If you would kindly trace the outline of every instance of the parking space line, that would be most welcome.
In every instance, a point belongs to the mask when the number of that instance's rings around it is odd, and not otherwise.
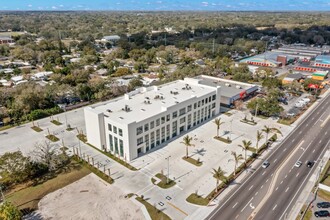
[[[188,216],[188,214],[173,204],[169,202],[166,202],[171,206],[185,215]]]

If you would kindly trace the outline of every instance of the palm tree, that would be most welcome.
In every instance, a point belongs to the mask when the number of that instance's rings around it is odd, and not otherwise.
[[[257,138],[256,149],[256,153],[258,153],[258,145],[260,140],[264,137],[262,133],[262,131],[261,133],[258,129],[257,133],[257,137],[255,138]]]
[[[213,175],[216,179],[216,188],[215,192],[217,193],[219,184],[219,180],[224,180],[226,178],[224,174],[225,174],[225,171],[222,170],[220,166],[219,165],[218,169],[214,169],[213,167],[213,171],[212,173]]]
[[[268,126],[264,126],[264,129],[261,130],[266,133],[266,143],[268,140],[268,135],[272,132],[280,134],[282,137],[282,134],[280,130],[276,128],[272,128]]]
[[[263,130],[262,128],[262,133],[263,131],[266,135],[266,141],[268,141],[268,136],[271,132],[272,131],[270,127],[265,125],[264,128]]]
[[[239,162],[239,161],[243,159],[242,155],[241,154],[237,155],[238,154],[234,151],[232,151],[231,154],[234,158],[235,165],[234,174],[235,177],[236,173],[236,169]]]
[[[243,151],[244,149],[244,157],[245,163],[246,165],[246,161],[247,153],[246,155],[247,150],[251,147],[252,144],[251,141],[249,141],[243,140],[242,143],[244,144],[241,145],[237,145],[242,148]]]
[[[221,122],[221,118],[216,118],[214,121],[215,125],[216,123],[217,129],[217,137],[219,137],[219,130],[221,125],[225,123],[226,122]]]
[[[192,147],[195,146],[195,145],[191,143],[192,139],[193,138],[188,136],[190,135],[188,135],[184,137],[182,142],[179,142],[185,145],[186,147],[186,157],[184,158],[188,158],[188,147]]]

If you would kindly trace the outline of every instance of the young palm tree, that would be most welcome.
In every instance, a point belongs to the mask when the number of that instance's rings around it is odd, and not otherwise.
[[[282,137],[282,134],[280,130],[276,128],[272,128],[268,126],[264,126],[264,129],[261,130],[266,133],[266,143],[268,140],[268,135],[272,132],[280,134]]]
[[[245,165],[246,163],[247,151],[251,146],[252,145],[251,141],[249,141],[243,140],[242,143],[242,145],[237,145],[242,148],[243,151],[244,149],[244,155]]]
[[[184,158],[188,158],[188,147],[192,147],[195,146],[195,145],[191,143],[192,139],[193,138],[188,136],[190,135],[188,135],[184,137],[182,142],[179,142],[185,145],[186,147],[186,157]]]
[[[232,151],[231,154],[234,158],[235,165],[234,174],[235,177],[236,173],[236,169],[239,162],[239,161],[243,159],[242,155],[241,154],[237,155],[238,154],[234,151]]]
[[[262,129],[262,133],[263,131],[266,135],[266,143],[268,140],[268,136],[271,132],[271,128],[268,126],[264,126],[264,129]]]
[[[264,137],[262,133],[262,131],[261,133],[258,129],[257,133],[257,137],[256,135],[257,140],[256,147],[256,153],[258,153],[258,145],[260,140]]]
[[[217,129],[217,137],[219,137],[219,130],[221,125],[225,123],[226,122],[221,122],[221,118],[216,118],[214,121],[215,125],[216,123]]]
[[[222,170],[220,166],[219,165],[218,169],[214,169],[213,167],[213,171],[212,173],[215,178],[216,178],[216,192],[218,192],[219,180],[224,180],[226,178],[224,174],[225,174],[225,171]]]

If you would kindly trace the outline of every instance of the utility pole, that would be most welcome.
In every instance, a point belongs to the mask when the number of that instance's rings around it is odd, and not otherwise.
[[[168,169],[167,176],[167,185],[169,182],[169,160],[171,156],[169,156],[165,158],[167,160],[168,164],[168,168],[167,171]]]

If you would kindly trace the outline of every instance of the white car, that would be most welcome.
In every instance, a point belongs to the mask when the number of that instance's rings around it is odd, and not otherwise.
[[[264,161],[262,165],[262,168],[266,168],[271,164],[267,161]]]
[[[294,166],[299,168],[302,164],[302,162],[301,161],[297,161]]]

